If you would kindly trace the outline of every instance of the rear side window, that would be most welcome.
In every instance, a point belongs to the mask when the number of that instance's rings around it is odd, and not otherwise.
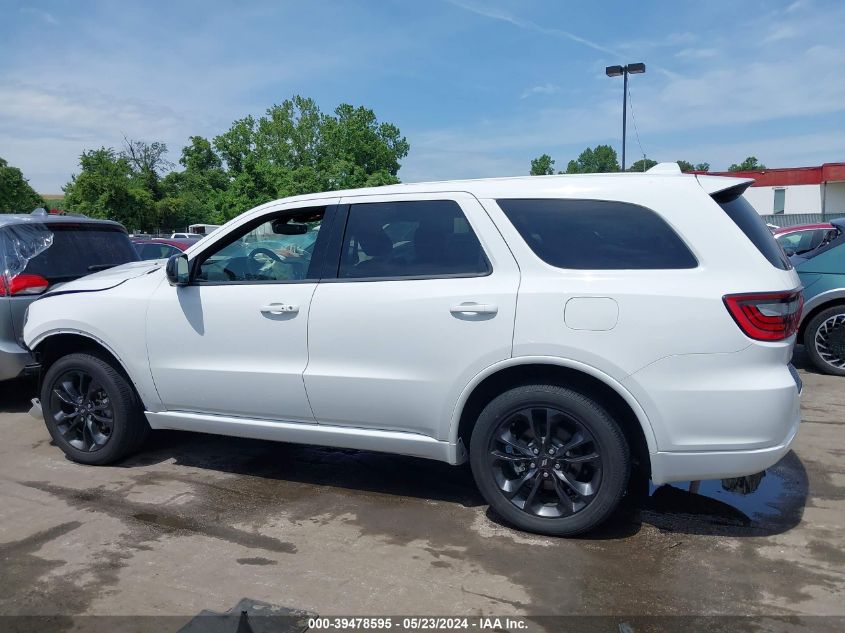
[[[714,195],[714,199],[731,219],[769,262],[778,269],[788,270],[793,267],[783,250],[774,237],[762,218],[742,195],[727,198],[723,195]]]
[[[138,260],[138,256],[126,233],[119,228],[106,225],[72,224],[63,224],[49,223],[44,226],[53,233],[53,241],[51,246],[29,261],[23,272],[42,276],[52,283],[71,280],[114,266]]]
[[[547,263],[560,268],[594,270],[635,269],[687,269],[697,267],[697,260],[674,230],[655,212],[638,205],[612,201],[550,199],[500,199],[496,201],[507,217],[537,256]]]
[[[434,200],[352,204],[350,208],[343,244],[338,276],[342,278],[395,278],[406,277],[417,278],[451,276],[475,276],[489,274],[490,266],[477,237],[459,205],[451,200]]]

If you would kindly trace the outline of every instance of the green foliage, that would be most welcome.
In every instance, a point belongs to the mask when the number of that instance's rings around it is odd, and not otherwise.
[[[616,151],[611,147],[607,145],[599,145],[592,149],[588,148],[583,151],[576,160],[570,160],[567,166],[566,173],[571,174],[598,173],[619,172],[620,168],[617,157]]]
[[[46,203],[39,194],[34,191],[22,174],[21,170],[8,164],[6,160],[0,158],[0,213],[27,213],[38,207],[42,206]]]
[[[127,158],[113,149],[104,147],[99,149],[86,151],[80,157],[81,173],[73,176],[65,189],[65,201],[72,210],[92,217],[113,219],[122,223],[130,230],[149,227],[154,219],[154,193],[149,189],[149,175],[135,171]]]
[[[710,168],[710,164],[707,162],[703,162],[695,165],[695,171],[709,172]]]
[[[555,173],[554,168],[555,160],[551,158],[551,156],[547,154],[543,154],[540,156],[531,160],[531,164],[530,175],[551,175]]]
[[[766,170],[766,165],[759,163],[757,158],[753,156],[748,156],[745,160],[738,164],[732,164],[728,169],[728,171],[732,172],[756,170]]]
[[[695,170],[695,168],[693,164],[687,161],[683,160],[676,160],[677,164],[682,172],[689,172]]]
[[[398,183],[399,162],[409,153],[409,143],[394,124],[380,122],[371,109],[342,104],[331,114],[323,114],[312,99],[296,96],[270,108],[260,118],[250,116],[234,121],[230,128],[212,140],[197,136],[190,137],[188,145],[182,149],[178,171],[165,157],[168,148],[163,144],[127,140],[121,152],[105,148],[83,153],[80,160],[81,172],[65,187],[66,199],[73,210],[119,220],[131,230],[153,230],[181,228],[193,223],[222,223],[259,204],[282,197],[324,191]]]
[[[634,172],[644,172],[654,166],[658,164],[657,161],[646,158],[638,160],[631,164],[627,171]]]

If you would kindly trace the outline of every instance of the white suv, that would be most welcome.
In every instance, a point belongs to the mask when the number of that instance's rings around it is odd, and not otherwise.
[[[540,533],[571,535],[591,528],[610,516],[633,474],[662,482],[739,476],[764,470],[787,452],[799,426],[799,379],[789,364],[802,303],[799,279],[761,219],[741,196],[750,180],[687,175],[662,165],[647,174],[530,177],[401,185],[301,196],[268,203],[243,214],[182,254],[165,261],[132,263],[71,282],[31,304],[24,336],[43,368],[42,413],[55,443],[73,460],[91,465],[113,462],[138,448],[150,427],[399,453],[460,464],[468,459],[481,492],[498,514],[515,526]]]

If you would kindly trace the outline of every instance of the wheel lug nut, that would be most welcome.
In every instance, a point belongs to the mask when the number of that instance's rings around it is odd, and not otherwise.
[[[536,466],[537,465],[533,462],[531,462],[530,465],[531,468],[535,468]]]
[[[533,452],[535,455],[539,454],[539,449],[535,448],[534,447]]]
[[[548,472],[544,472],[543,475],[544,478],[548,478],[549,477],[549,473]]]
[[[549,455],[553,455],[555,454],[555,450],[554,448],[550,448],[548,452],[549,452]]]
[[[561,467],[560,463],[556,463],[554,467],[556,468],[554,469],[560,469]]]

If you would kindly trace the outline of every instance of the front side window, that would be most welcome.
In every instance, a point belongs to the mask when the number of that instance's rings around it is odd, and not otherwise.
[[[202,253],[195,280],[200,283],[255,282],[277,282],[319,279],[318,262],[312,263],[314,250],[325,213],[325,206],[274,215],[246,225],[207,252]]]
[[[459,205],[455,201],[437,200],[433,201],[409,201],[353,204],[350,208],[342,249],[338,277],[343,278],[375,278],[465,276],[483,275],[490,272],[490,266],[479,241]]]
[[[697,260],[674,230],[658,215],[649,209],[633,204],[611,201],[552,199],[498,199],[497,203],[528,245],[545,262],[558,268],[592,270],[644,269],[688,269],[697,267]]]

